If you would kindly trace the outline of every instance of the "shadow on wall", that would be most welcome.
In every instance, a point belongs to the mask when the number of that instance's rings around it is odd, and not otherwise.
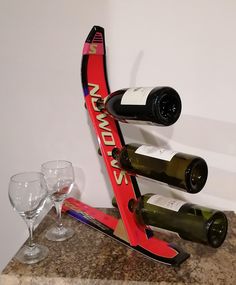
[[[136,84],[137,73],[140,68],[139,68],[144,55],[144,52],[141,50],[137,55],[132,67],[131,71],[130,80],[130,86],[133,87],[139,87]]]
[[[102,157],[97,153],[97,157],[99,160],[100,168],[102,175],[103,173],[105,184],[106,182],[106,188],[109,189],[109,195],[111,201],[113,197],[114,196],[110,181],[110,179],[106,169],[105,164]],[[87,112],[87,122],[94,146],[94,147],[97,151],[99,149],[99,145],[95,132],[94,132],[92,124],[88,114]],[[81,190],[85,188],[80,188]],[[96,159],[95,157],[94,159]]]
[[[168,127],[142,126],[122,124],[122,131],[126,140],[126,143],[135,142],[168,148],[171,148],[168,143],[175,143],[180,145],[183,152],[185,146],[199,149],[204,155],[208,164],[209,172],[207,183],[200,194],[217,197],[228,200],[229,202],[226,208],[235,210],[236,198],[235,192],[236,176],[236,124],[227,122],[224,122],[186,115],[182,115],[179,123]],[[146,181],[144,183],[140,180],[140,185],[143,192],[146,193],[150,192],[173,196],[173,192],[169,193],[167,187],[161,184]],[[181,193],[177,191],[176,193]]]
[[[174,135],[174,140],[179,143],[191,146],[196,146],[199,148],[213,152],[236,156],[236,123],[225,122],[204,118],[188,115],[181,115],[181,119],[177,129]],[[162,136],[166,138],[167,140],[171,138],[170,133],[167,129],[163,128],[161,131]]]
[[[202,118],[194,116],[181,114],[178,124],[167,127],[163,127],[147,126],[146,128],[142,126],[138,127],[138,125],[122,124],[122,130],[125,137],[130,141],[140,141],[158,146],[168,146],[168,141],[172,140],[180,144],[198,148],[204,150],[232,156],[236,156],[236,124],[232,123],[213,120],[206,118]]]
[[[83,190],[85,187],[85,182],[86,182],[84,170],[82,168],[75,166],[74,165],[75,182],[71,191],[70,196],[72,196],[77,199],[80,199],[81,194]]]
[[[135,142],[145,144],[149,144],[155,146],[169,148],[167,140],[162,138],[158,136],[160,128],[156,128],[152,126],[149,126],[130,124],[121,123],[121,129],[124,136],[125,140],[126,143],[130,143]],[[171,126],[169,127],[168,128],[168,134],[169,138],[171,138],[173,131],[173,127]]]

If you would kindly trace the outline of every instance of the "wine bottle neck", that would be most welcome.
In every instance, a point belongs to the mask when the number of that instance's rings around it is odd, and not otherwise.
[[[99,111],[103,111],[105,108],[105,106],[104,99],[100,98],[96,101],[96,106]]]
[[[133,199],[131,199],[128,203],[128,207],[130,211],[130,212],[134,213],[138,206],[138,201],[136,201]],[[112,203],[113,207],[118,208],[118,204],[117,203],[115,195],[112,199]]]
[[[118,160],[120,153],[120,149],[116,148],[113,148],[112,153],[112,157],[117,160]]]

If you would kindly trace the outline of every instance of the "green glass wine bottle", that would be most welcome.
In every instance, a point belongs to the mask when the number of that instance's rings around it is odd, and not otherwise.
[[[118,90],[110,94],[106,97],[105,101],[98,100],[97,105],[99,109],[104,111],[111,115],[115,119],[122,122],[126,123],[143,124],[148,124],[164,126],[168,126],[174,124],[178,119],[180,115],[182,106],[180,97],[176,90],[170,87],[139,87],[137,88],[129,88]]]
[[[148,145],[143,145],[132,143],[124,146],[121,150],[114,148],[112,153],[113,157],[117,160],[120,167],[132,175],[138,175],[157,180],[161,182],[166,183],[180,190],[184,190],[190,193],[197,193],[203,188],[206,182],[208,174],[208,169],[205,160],[200,157],[192,155],[156,147]]]
[[[224,241],[227,233],[228,223],[226,215],[223,212],[216,210],[185,202],[180,200],[165,197],[153,194],[145,194],[136,201],[132,200],[129,203],[129,209],[136,214],[137,222],[149,226],[151,230],[164,232],[166,231],[176,233],[183,239],[208,245],[215,248],[219,247]],[[112,205],[117,207],[116,201],[113,197]]]

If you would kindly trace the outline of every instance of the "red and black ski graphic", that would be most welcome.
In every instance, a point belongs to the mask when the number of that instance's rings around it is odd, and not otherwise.
[[[89,206],[73,199],[68,199],[64,208],[68,213],[77,219],[101,231],[153,259],[172,265],[178,265],[188,258],[188,254],[175,246],[154,237],[149,229],[145,226],[137,223],[134,213],[129,210],[129,201],[136,200],[141,195],[135,178],[130,176],[118,167],[117,162],[112,156],[112,152],[113,148],[121,148],[124,144],[124,140],[118,122],[105,113],[100,111],[97,106],[97,101],[103,99],[110,93],[106,71],[106,56],[105,47],[104,28],[95,25],[90,32],[85,42],[83,51],[81,75],[85,101],[90,118],[99,143],[100,148],[113,189],[116,199],[121,217],[120,221],[96,209],[96,211]],[[121,224],[125,232],[124,236],[117,235],[117,229]]]

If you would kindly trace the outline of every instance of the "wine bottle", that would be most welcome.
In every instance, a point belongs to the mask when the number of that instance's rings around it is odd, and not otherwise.
[[[227,233],[228,223],[227,218],[223,212],[216,210],[189,203],[175,199],[152,194],[145,194],[136,201],[132,199],[129,203],[129,210],[135,213],[138,223],[144,224],[154,231],[171,232],[176,234],[183,239],[208,245],[215,248],[219,247],[225,239]],[[116,201],[113,197],[113,206],[117,207]]]
[[[154,179],[190,193],[197,193],[203,188],[206,182],[208,174],[208,168],[205,160],[200,157],[192,155],[147,145],[143,145],[132,143],[124,146],[121,150],[114,148],[111,155],[117,160],[121,169],[125,170],[132,175],[138,175]]]
[[[134,88],[122,89],[114,92],[107,96],[103,103],[100,99],[97,103],[99,109],[105,111],[111,115],[115,119],[127,123],[141,123],[158,125],[163,126],[168,126],[174,124],[178,119],[180,115],[181,111],[181,100],[179,95],[176,90],[170,87],[162,87],[148,88],[140,87],[138,88]]]

